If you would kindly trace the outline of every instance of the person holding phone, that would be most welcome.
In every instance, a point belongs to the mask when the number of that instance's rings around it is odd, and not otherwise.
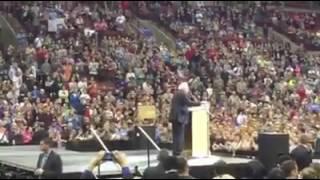
[[[113,161],[117,163],[121,166],[122,170],[122,178],[126,179],[130,179],[132,178],[132,174],[128,166],[128,162],[127,158],[125,154],[117,151],[111,152],[113,153],[108,153],[105,151],[100,151],[96,156],[96,157],[92,159],[88,167],[81,175],[80,179],[97,179],[96,175],[93,172],[94,169],[101,164],[106,161]]]

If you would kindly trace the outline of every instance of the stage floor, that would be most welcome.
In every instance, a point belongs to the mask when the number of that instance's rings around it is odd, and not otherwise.
[[[39,146],[11,146],[9,147],[0,147],[0,163],[10,166],[15,167],[29,171],[34,171],[36,167],[37,160],[40,153]],[[84,171],[88,167],[89,163],[94,156],[98,153],[94,152],[79,152],[71,151],[63,149],[53,149],[61,156],[63,163],[63,173],[78,173]],[[123,151],[127,154],[128,158],[129,165],[132,169],[137,166],[141,169],[145,169],[147,166],[147,151]],[[111,162],[107,162],[102,164],[100,169],[101,171],[101,175],[116,175],[120,174],[121,170],[115,163]],[[150,161],[152,165],[157,163],[156,159],[157,153],[156,151],[150,151]]]
[[[39,146],[10,146],[6,147],[0,147],[0,163],[10,166],[19,168],[25,170],[30,171],[34,171],[35,169],[39,154],[40,154]],[[94,152],[77,152],[63,149],[53,149],[61,156],[63,163],[63,174],[76,173],[80,173],[86,169],[90,161],[98,153]],[[253,159],[240,158],[232,157],[222,157],[213,155],[208,158],[204,158],[190,159],[188,162],[190,166],[197,166],[210,165],[215,163],[220,160],[224,161],[228,164],[243,163],[247,163]],[[130,168],[132,171],[136,165],[142,173],[147,166],[147,150],[140,150],[138,151],[124,151],[127,155]],[[102,175],[117,175],[121,174],[121,170],[119,166],[112,162],[107,162],[102,164],[100,170]],[[153,150],[150,153],[150,158],[151,166],[157,164],[157,151]]]

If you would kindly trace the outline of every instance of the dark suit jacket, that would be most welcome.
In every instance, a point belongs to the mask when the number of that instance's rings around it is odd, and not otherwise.
[[[312,162],[312,152],[305,147],[301,145],[300,145],[294,149],[291,153],[291,157],[296,161],[299,169],[299,171],[309,166]]]
[[[145,170],[143,174],[143,179],[162,179],[165,174],[165,170],[164,170],[163,166],[159,165],[155,167],[150,167]]]
[[[43,168],[44,172],[41,176],[41,179],[58,179],[61,177],[62,173],[62,161],[59,155],[53,151],[51,151],[45,164]],[[41,163],[44,156],[43,152],[39,157],[38,160],[37,164],[37,168],[41,168]]]
[[[171,172],[166,174],[160,179],[196,179],[191,176],[179,176],[177,172]]]
[[[86,170],[81,174],[80,179],[96,179],[96,178],[92,172],[87,170]]]
[[[178,90],[173,97],[171,107],[169,118],[170,122],[175,123],[188,124],[189,118],[189,116],[188,107],[192,106],[196,106],[200,105],[199,103],[195,103],[191,101],[183,91],[179,90]]]
[[[191,176],[179,176],[178,179],[196,179]]]

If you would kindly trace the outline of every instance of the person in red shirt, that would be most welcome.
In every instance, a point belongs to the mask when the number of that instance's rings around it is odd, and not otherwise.
[[[98,32],[101,32],[106,31],[107,27],[107,25],[105,21],[104,20],[100,20],[100,21],[94,23],[95,30]]]
[[[94,27],[97,33],[98,39],[98,44],[100,45],[102,38],[103,40],[103,35],[107,30],[108,27],[106,22],[104,21],[106,20],[101,20],[99,21],[94,23]]]
[[[192,57],[195,55],[196,49],[193,47],[190,48],[189,47],[185,54],[186,59],[189,61],[191,61]]]
[[[245,41],[241,38],[239,41],[239,48],[243,49],[247,46],[246,45]]]
[[[23,144],[29,144],[32,140],[32,134],[33,136],[32,128],[30,127],[24,127],[24,129],[22,133],[23,139]]]
[[[218,49],[216,48],[211,48],[207,50],[207,55],[209,59],[214,60],[219,59],[219,54],[220,54]]]
[[[121,1],[120,4],[121,9],[124,11],[128,10],[129,8],[129,1]]]
[[[98,94],[98,87],[97,83],[93,80],[95,79],[92,79],[90,84],[88,88],[88,94],[89,94],[91,98],[96,98]]]
[[[296,65],[295,69],[294,70],[295,75],[298,77],[301,75],[301,69],[299,65]]]
[[[299,103],[300,102],[301,104],[304,100],[305,99],[307,98],[306,90],[303,85],[302,83],[297,90],[297,94],[299,95],[300,99]]]
[[[47,49],[44,47],[37,49],[36,54],[36,58],[40,63],[49,58],[49,55]]]
[[[90,119],[91,116],[90,109],[89,105],[86,105],[84,112],[83,116],[84,114],[84,118],[85,117]]]
[[[292,121],[296,121],[298,119],[299,115],[299,111],[297,107],[295,106],[293,107],[289,110],[289,120]]]

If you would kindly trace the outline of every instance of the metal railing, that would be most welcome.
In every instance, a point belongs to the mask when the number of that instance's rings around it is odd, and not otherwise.
[[[148,157],[147,164],[148,162],[148,167],[150,167],[150,142],[156,150],[159,151],[161,150],[159,146],[154,142],[150,136],[146,133],[144,129],[139,126],[137,126],[137,128],[146,138],[148,142],[147,145],[147,159]]]

